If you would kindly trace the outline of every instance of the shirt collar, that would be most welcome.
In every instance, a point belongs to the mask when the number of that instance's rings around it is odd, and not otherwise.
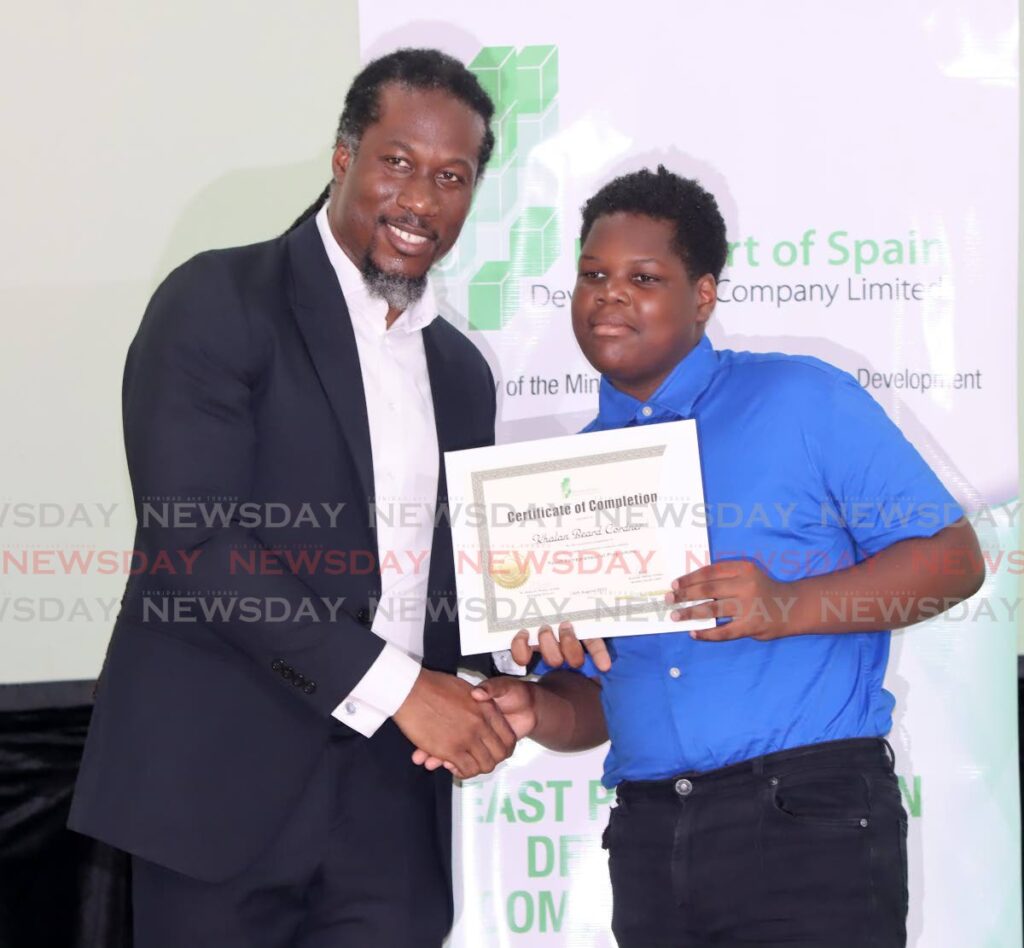
[[[438,316],[433,286],[429,279],[425,291],[419,300],[402,313],[388,331],[386,324],[387,302],[370,294],[358,269],[341,248],[330,229],[327,217],[327,203],[316,214],[316,224],[329,259],[335,271],[354,326],[382,335],[388,332],[412,333],[422,330]]]
[[[705,335],[690,352],[679,362],[649,399],[643,402],[619,390],[603,375],[600,382],[598,422],[604,427],[623,427],[633,423],[643,423],[673,417],[683,418],[690,417],[695,403],[711,383],[718,366],[718,357],[709,339]]]

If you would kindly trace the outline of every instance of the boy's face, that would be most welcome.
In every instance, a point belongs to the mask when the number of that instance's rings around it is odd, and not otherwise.
[[[621,390],[644,402],[701,338],[716,303],[716,280],[709,274],[692,281],[683,262],[671,244],[674,230],[671,222],[634,214],[616,213],[596,219],[582,247],[572,305],[573,330],[587,360]]]

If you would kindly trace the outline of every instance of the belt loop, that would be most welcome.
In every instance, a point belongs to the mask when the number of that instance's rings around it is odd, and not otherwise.
[[[764,756],[762,755],[752,760],[752,768],[754,775],[759,776],[763,775],[764,771]]]
[[[881,740],[889,760],[890,770],[895,772],[896,755],[891,745],[887,739],[883,737]]]

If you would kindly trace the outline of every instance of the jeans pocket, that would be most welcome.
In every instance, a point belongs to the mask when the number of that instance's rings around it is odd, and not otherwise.
[[[869,782],[859,772],[837,769],[797,773],[770,778],[770,801],[773,812],[790,823],[810,826],[844,828],[865,828],[870,824],[871,794]]]
[[[601,840],[601,845],[604,850],[608,850],[612,847],[614,836],[626,813],[625,807],[620,799],[610,810],[608,823],[602,833]]]

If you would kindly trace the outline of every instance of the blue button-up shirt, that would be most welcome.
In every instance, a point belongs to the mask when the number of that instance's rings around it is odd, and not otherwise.
[[[599,414],[585,432],[692,418],[697,420],[711,559],[753,558],[776,579],[785,582],[849,567],[900,540],[933,535],[962,516],[962,510],[913,447],[872,398],[846,373],[811,357],[714,350],[706,337],[684,358],[647,402],[640,402],[601,379]],[[882,687],[891,642],[889,631],[793,636],[770,641],[700,642],[683,633],[618,637],[608,641],[614,665],[602,675],[588,662],[587,673],[599,678],[611,743],[603,783],[610,788],[623,779],[658,779],[689,771],[703,771],[787,748],[836,739],[886,735],[890,729],[894,697]]]

